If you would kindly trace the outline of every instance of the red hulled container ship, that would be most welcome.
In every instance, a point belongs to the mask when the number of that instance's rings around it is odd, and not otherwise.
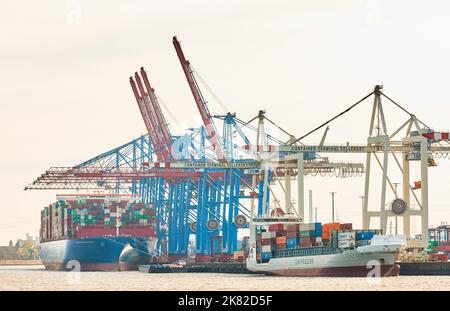
[[[77,268],[83,271],[104,271],[137,270],[139,265],[151,262],[156,243],[156,224],[157,220],[156,209],[150,204],[140,203],[136,197],[119,195],[98,196],[90,195],[59,195],[56,202],[41,210],[41,226],[40,231],[41,259],[46,268],[52,270],[70,270]]]

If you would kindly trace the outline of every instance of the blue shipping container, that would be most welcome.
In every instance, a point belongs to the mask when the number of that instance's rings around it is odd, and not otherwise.
[[[372,239],[373,235],[374,237],[374,232],[357,232],[356,235],[356,240],[368,240]]]
[[[261,254],[261,259],[264,260],[269,260],[271,257],[271,252],[264,252],[262,253]]]
[[[296,238],[289,238],[291,239],[287,239],[287,248],[289,249],[293,249],[298,247],[298,239]]]
[[[320,223],[315,223],[315,236],[317,237],[321,237],[322,235],[322,224]]]

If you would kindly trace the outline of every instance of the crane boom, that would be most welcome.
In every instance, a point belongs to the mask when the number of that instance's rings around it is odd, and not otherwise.
[[[138,72],[136,72],[135,77],[138,88],[141,94],[141,98],[143,98],[143,102],[145,110],[152,126],[155,139],[157,143],[157,149],[161,150],[162,156],[165,161],[170,161],[170,156],[169,151],[164,144],[162,135],[158,132],[158,122],[156,118],[156,114],[151,104],[150,105],[149,94],[145,90],[141,80],[139,76]]]
[[[153,112],[154,110],[156,121],[157,121],[158,129],[161,133],[162,137],[161,137],[165,145],[165,149],[168,151],[170,158],[172,158],[170,150],[171,150],[171,142],[172,138],[167,124],[165,120],[160,106],[155,94],[154,89],[151,85],[146,72],[142,66],[140,72],[150,100],[153,107]]]
[[[194,76],[188,60],[186,60],[179,41],[177,39],[175,35],[173,38],[173,43],[183,70],[194,98],[204,124],[211,143],[217,156],[218,160],[223,160],[224,156],[221,145],[218,141],[217,134],[215,130],[212,118],[205,101],[202,95]]]
[[[160,150],[154,134],[154,129],[153,129],[146,111],[144,105],[144,100],[140,95],[133,77],[129,77],[131,78],[129,80],[139,108],[149,135],[151,143],[155,151],[157,158],[160,162],[164,160],[162,154]]]

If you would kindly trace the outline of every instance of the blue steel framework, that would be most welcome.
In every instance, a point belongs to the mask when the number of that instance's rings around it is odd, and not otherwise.
[[[253,198],[258,200],[258,216],[268,212],[270,191],[267,191],[266,206],[262,206],[261,194],[264,183],[260,168],[255,165],[251,170],[231,166],[197,169],[190,168],[172,169],[164,167],[148,169],[150,163],[166,161],[200,163],[205,162],[238,163],[256,159],[255,154],[238,148],[233,139],[233,129],[237,132],[243,141],[242,145],[250,145],[250,141],[242,131],[243,127],[257,132],[257,129],[238,119],[232,114],[216,117],[223,121],[223,134],[221,138],[218,134],[205,100],[202,95],[189,62],[185,58],[178,40],[174,36],[173,43],[195,100],[204,124],[199,128],[191,129],[189,133],[180,137],[171,136],[152,86],[144,69],[129,79],[148,133],[128,143],[113,149],[71,168],[52,168],[42,175],[25,189],[87,189],[106,190],[110,192],[139,195],[143,203],[152,203],[157,210],[158,220],[157,224],[158,250],[171,256],[188,256],[188,245],[190,233],[194,233],[196,238],[196,254],[209,255],[213,252],[225,253],[231,255],[237,248],[238,227],[235,223],[236,216],[243,215],[249,220],[250,213],[243,201]],[[258,176],[256,190],[252,185],[252,176],[249,170]],[[284,144],[279,140],[265,133],[262,136],[279,144]],[[217,236],[221,236],[221,250],[211,243],[216,240]],[[235,159],[239,150],[245,159]]]
[[[210,255],[212,250],[216,253],[232,255],[237,249],[238,228],[234,222],[236,216],[243,215],[249,220],[250,213],[245,203],[245,199],[250,199],[251,177],[247,169],[234,168],[182,169],[181,173],[199,173],[196,177],[179,177],[165,176],[166,168],[156,169],[160,174],[154,177],[134,177],[124,173],[148,173],[148,164],[156,161],[149,135],[142,136],[118,147],[90,159],[69,169],[52,168],[36,180],[28,189],[101,189],[119,194],[138,194],[144,203],[152,203],[157,210],[158,220],[157,224],[158,250],[171,256],[188,256],[189,234],[195,234],[196,253],[202,255]],[[172,150],[175,155],[191,163],[200,163],[213,160],[214,154],[206,152],[209,148],[205,136],[203,127],[191,130],[188,134],[174,138],[172,145],[177,147]],[[232,115],[228,115],[224,127],[231,136],[232,126],[241,133],[245,144],[249,142],[234,120]],[[211,243],[218,235],[222,237],[221,250]],[[207,223],[211,220],[217,221],[217,229],[208,228]],[[227,147],[229,156],[234,154],[235,143]],[[250,160],[236,160],[230,157],[229,162],[247,162]],[[258,173],[257,167],[253,167],[253,174]],[[85,178],[79,178],[81,173]]]

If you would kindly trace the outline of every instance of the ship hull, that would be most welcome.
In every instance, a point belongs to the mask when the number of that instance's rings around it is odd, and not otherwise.
[[[341,253],[325,255],[307,256],[276,258],[272,258],[266,263],[257,263],[254,258],[249,258],[247,262],[247,269],[254,272],[262,273],[267,275],[282,276],[328,277],[357,277],[378,276],[382,277],[393,276],[399,276],[400,268],[395,262],[398,253],[392,252],[360,253],[355,250],[349,250]]]
[[[137,269],[138,265],[148,263],[150,259],[149,251],[147,242],[148,238],[143,238],[119,236],[115,237],[98,237],[75,239],[67,239],[43,242],[41,244],[41,259],[46,269],[51,270],[70,271],[68,270],[91,271],[107,271],[132,270]],[[134,251],[136,253],[133,257],[126,254]],[[128,250],[124,254],[124,249]]]
[[[309,277],[367,277],[370,271],[366,266],[350,266],[348,267],[326,267],[322,268],[300,269],[289,269],[273,271],[267,271],[264,273],[268,275],[279,276],[286,276]],[[391,276],[398,276],[400,272],[400,265],[384,265],[380,267],[380,276],[384,277]]]

